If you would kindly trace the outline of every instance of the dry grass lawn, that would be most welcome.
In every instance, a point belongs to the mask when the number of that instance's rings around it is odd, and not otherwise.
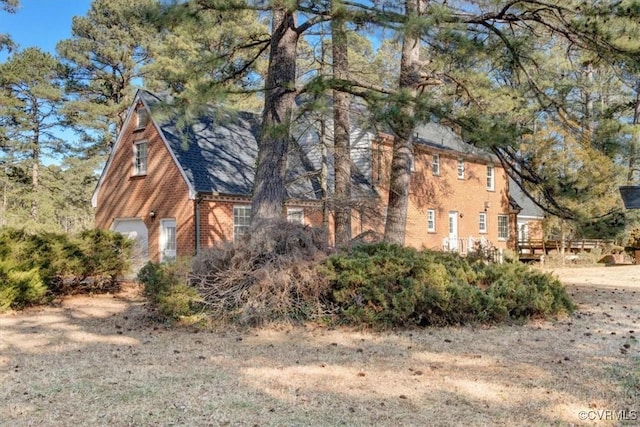
[[[321,326],[275,327],[245,331],[200,331],[188,327],[169,328],[150,320],[138,291],[132,287],[119,294],[67,298],[55,307],[32,308],[23,312],[0,315],[0,426],[339,426],[434,426],[479,425],[495,426],[640,425],[640,378],[640,266],[566,269],[556,269],[556,274],[567,284],[580,308],[573,317],[554,321],[535,321],[523,326],[429,328],[379,333],[371,331],[333,330]],[[580,411],[587,411],[587,420],[581,420]]]

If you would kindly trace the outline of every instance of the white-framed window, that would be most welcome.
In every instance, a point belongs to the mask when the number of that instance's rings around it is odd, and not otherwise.
[[[304,225],[305,221],[303,220],[305,219],[304,214],[304,209],[302,208],[287,208],[287,219],[289,222]]]
[[[492,165],[487,165],[487,190],[492,191],[496,190],[495,189],[495,177],[494,166]]]
[[[458,159],[457,164],[457,175],[458,179],[464,179],[465,175],[465,169],[464,160],[462,159]]]
[[[440,175],[440,158],[439,154],[433,154],[432,159],[432,171],[433,175]]]
[[[482,211],[479,215],[479,233],[483,234],[488,232],[487,231],[487,214],[483,212]]]
[[[170,261],[176,259],[177,250],[176,219],[160,219],[160,253],[161,261]]]
[[[247,205],[238,206],[234,206],[233,211],[233,228],[234,234],[233,236],[234,240],[247,233],[249,230],[251,215],[251,207]]]
[[[148,151],[148,145],[146,141],[136,141],[133,146],[134,153],[133,166],[133,175],[144,175],[147,173]]]
[[[508,216],[506,215],[498,215],[498,240],[508,240],[509,230]]]
[[[435,232],[436,230],[436,219],[435,210],[433,209],[428,209],[427,212],[427,231],[430,232]]]
[[[141,106],[137,108],[136,109],[136,130],[144,129],[146,127],[149,122],[150,118],[148,110],[145,107]]]

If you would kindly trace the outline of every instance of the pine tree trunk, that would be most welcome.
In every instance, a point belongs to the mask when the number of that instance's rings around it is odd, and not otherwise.
[[[405,239],[411,172],[411,167],[413,160],[413,146],[412,135],[415,125],[414,115],[415,108],[412,100],[417,96],[420,79],[420,65],[419,61],[420,43],[419,35],[414,29],[405,30],[403,42],[400,73],[399,90],[406,91],[411,100],[401,106],[401,112],[393,124],[396,135],[394,136],[387,213],[385,225],[384,240],[389,243],[404,244]],[[406,0],[405,5],[407,16],[418,15],[420,11],[419,5],[423,0]]]
[[[32,198],[30,212],[30,216],[32,220],[36,221],[38,216],[38,203],[39,181],[39,159],[40,155],[39,138],[39,131],[37,128],[36,130],[33,143],[34,145],[32,156],[33,163],[32,166]]]
[[[351,241],[351,170],[350,147],[350,120],[349,116],[350,104],[349,94],[333,89],[333,98],[334,140],[335,170],[335,212],[334,216],[335,226],[335,245],[339,246]],[[332,34],[333,76],[338,80],[348,80],[347,36],[344,18],[341,14],[341,6],[339,0],[332,0],[332,8],[334,16],[331,24]]]
[[[272,35],[265,93],[265,104],[262,119],[262,128],[259,140],[258,159],[253,191],[252,206],[252,227],[256,227],[265,222],[283,218],[283,207],[286,196],[285,181],[288,143],[292,113],[295,98],[296,52],[298,37],[295,27],[295,11],[281,7],[273,9]]]
[[[637,80],[635,89],[636,95],[634,109],[634,114],[632,124],[633,124],[633,128],[630,151],[629,155],[627,177],[626,181],[627,185],[633,185],[635,172],[638,170],[638,156],[640,148],[640,80]]]

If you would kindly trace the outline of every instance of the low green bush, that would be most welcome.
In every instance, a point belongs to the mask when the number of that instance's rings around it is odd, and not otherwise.
[[[33,233],[22,230],[4,227],[0,229],[0,263],[10,266],[11,274],[24,274],[24,280],[30,276],[34,289],[44,288],[48,296],[54,296],[84,292],[98,292],[116,290],[118,286],[117,280],[128,270],[132,243],[120,234],[103,230],[88,230],[76,236],[71,236],[66,234],[45,232]],[[21,293],[25,296],[10,302],[8,287],[3,286],[0,307],[9,308],[17,308],[22,306],[41,302],[41,291]]]
[[[159,263],[148,262],[140,271],[137,276],[138,281],[143,285],[143,291],[150,303],[158,312],[163,317],[177,320],[183,317],[194,315],[202,309],[200,297],[196,289],[188,284],[189,265],[185,259],[181,259],[175,262]]]
[[[9,261],[0,261],[0,312],[13,308],[22,308],[26,306],[44,301],[47,289],[44,284],[37,268],[26,271],[16,270],[16,265]]]
[[[551,316],[573,311],[574,307],[562,284],[551,276],[537,272],[520,263],[488,264],[482,261],[470,262],[456,254],[430,251],[423,251],[382,243],[354,247],[345,252],[330,256],[321,267],[331,286],[333,302],[339,309],[339,320],[350,324],[364,324],[377,327],[459,324],[475,322],[495,322],[528,318],[536,316]]]

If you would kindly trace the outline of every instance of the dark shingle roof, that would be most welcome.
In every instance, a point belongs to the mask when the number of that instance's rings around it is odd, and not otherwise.
[[[487,161],[497,162],[497,158],[493,155],[485,150],[476,147],[463,141],[462,138],[451,129],[443,125],[436,123],[426,123],[417,127],[415,132],[416,134],[415,143],[428,146],[441,150],[449,151],[469,156]]]
[[[185,127],[178,125],[177,118],[153,113],[153,106],[162,102],[157,96],[145,91],[140,91],[141,98],[152,111],[152,117],[160,116],[156,122],[193,188],[198,192],[248,196],[251,192],[254,176],[254,168],[257,155],[257,140],[259,129],[259,121],[257,116],[244,112],[227,113],[212,109]]]
[[[163,99],[149,92],[140,89],[139,97],[151,111],[151,115],[195,192],[214,193],[229,195],[250,196],[252,190],[258,151],[258,140],[260,129],[260,116],[251,113],[228,111],[212,108],[208,109],[186,125],[181,125],[175,112],[167,114],[162,107]],[[322,158],[318,134],[311,122],[301,118],[294,129],[294,141],[290,145],[287,162],[288,166],[286,177],[288,198],[303,200],[321,198],[320,173]],[[353,130],[352,141],[354,195],[372,195],[370,150],[368,150],[366,132],[362,130]],[[333,188],[333,157],[329,155],[328,161],[329,177],[329,188]]]

